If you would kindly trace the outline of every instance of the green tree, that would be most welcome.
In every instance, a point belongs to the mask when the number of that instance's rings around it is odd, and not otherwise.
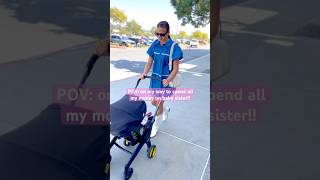
[[[153,35],[154,33],[149,32],[151,31],[145,30],[144,32],[144,36],[145,36],[149,37]]]
[[[205,41],[208,40],[208,35],[209,34],[205,33],[202,32],[198,30],[192,33],[191,38],[192,38]]]
[[[202,35],[201,40],[205,41],[209,39],[208,36],[208,34],[206,33],[202,33]]]
[[[120,30],[121,29],[121,25],[127,21],[127,17],[125,13],[121,10],[115,7],[114,7],[110,9],[110,14],[111,24],[110,28],[111,26],[111,31],[112,33],[114,29],[116,29]]]
[[[182,21],[182,25],[191,24],[195,27],[197,28],[206,26],[210,21],[210,0],[171,0],[171,2],[172,6],[176,9],[175,13],[180,21],[181,19]]]
[[[142,29],[141,25],[140,25],[134,20],[127,22],[125,29],[125,33],[128,35],[144,35],[144,31]]]
[[[154,35],[156,28],[153,26],[150,30],[150,32]]]
[[[172,34],[170,35],[172,39],[177,39],[178,36],[176,34]]]
[[[201,39],[202,38],[202,34],[204,34],[200,31],[198,30],[194,32],[193,32],[191,36],[193,37],[191,38],[197,39]]]
[[[187,33],[184,31],[179,31],[178,36],[178,37],[183,39],[186,38],[187,38]]]

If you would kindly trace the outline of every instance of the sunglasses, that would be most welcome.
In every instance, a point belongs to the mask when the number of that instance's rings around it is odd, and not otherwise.
[[[168,32],[168,31],[165,33],[159,33],[155,32],[156,37],[157,36],[164,37]]]

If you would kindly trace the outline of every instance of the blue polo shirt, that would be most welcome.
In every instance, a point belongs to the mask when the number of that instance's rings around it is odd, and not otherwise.
[[[167,79],[169,75],[171,70],[169,70],[169,58],[171,46],[173,42],[173,40],[172,39],[168,39],[168,40],[165,44],[161,45],[159,40],[155,40],[151,45],[147,51],[147,54],[153,59],[152,76],[156,76],[161,78],[162,79]],[[173,51],[172,57],[173,61],[177,60],[181,60],[183,57],[183,53],[179,45],[175,44]],[[164,87],[161,81],[151,79],[150,84],[150,88],[164,88]]]

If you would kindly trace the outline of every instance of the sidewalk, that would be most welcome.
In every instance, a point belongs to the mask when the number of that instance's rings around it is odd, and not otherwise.
[[[210,146],[209,139],[210,135],[209,108],[209,73],[200,73],[209,67],[209,55],[200,59],[187,62],[198,66],[197,72],[185,72],[182,74],[183,78],[183,83],[181,88],[195,88],[194,96],[191,101],[166,102],[171,108],[168,121],[164,123],[156,137],[151,140],[157,147],[157,154],[154,159],[148,159],[146,153],[146,146],[144,146],[135,160],[132,166],[134,170],[132,180],[151,180],[149,179],[160,180],[164,179],[173,180],[183,180],[187,179],[198,180],[209,180],[210,168],[209,163],[210,159],[209,155]],[[111,167],[111,179],[117,180],[123,178],[123,174],[124,166],[131,156],[114,146],[111,151],[112,158]],[[110,102],[112,103],[124,96],[126,89],[134,87],[137,80],[137,76],[122,80],[111,82]],[[144,88],[148,87],[149,81],[144,79],[138,87]],[[155,108],[147,101],[148,111],[154,112]],[[208,66],[201,66],[206,63]],[[128,149],[133,150],[133,148]]]
[[[84,10],[77,9],[77,7],[72,6],[72,2],[68,3],[62,2],[53,3],[48,0],[42,1],[27,2],[19,1],[9,3],[5,1],[1,2],[0,7],[0,31],[1,47],[0,63],[8,63],[32,58],[36,56],[40,56],[59,51],[76,46],[96,41],[96,37],[94,35],[98,36],[101,34],[101,30],[95,30],[89,29],[89,25],[93,23],[97,26],[102,20],[93,19],[91,22],[84,18]],[[67,18],[58,18],[55,9],[60,9],[60,17],[66,15]],[[93,6],[100,3],[96,1]],[[80,23],[82,23],[83,27],[79,27]]]
[[[94,48],[94,44],[88,47],[82,47],[68,51],[64,51],[48,56],[41,57],[28,61],[22,61],[18,63],[2,64],[0,66],[0,80],[2,88],[0,88],[1,99],[0,104],[1,111],[0,134],[3,134],[24,124],[31,120],[36,116],[47,106],[53,102],[53,88],[58,84],[78,84],[82,77],[86,67],[87,62]],[[109,81],[109,73],[105,72],[109,62],[102,58],[96,64],[86,84],[104,84]],[[11,80],[7,80],[9,76]]]
[[[319,1],[306,2],[303,13],[296,13],[301,11],[301,4],[287,0],[282,2],[278,1],[247,1],[241,4],[222,9],[222,16],[224,27],[224,38],[230,46],[232,69],[229,75],[215,82],[214,85],[225,84],[231,84],[244,85],[261,83],[272,86],[272,102],[262,110],[262,118],[254,125],[243,124],[236,126],[214,124],[214,131],[211,143],[217,139],[214,143],[216,157],[215,162],[214,178],[227,180],[242,179],[276,180],[311,179],[315,176],[320,177],[318,168],[320,145],[314,141],[319,138],[319,124],[317,112],[318,107],[320,86],[318,82],[320,74],[319,68],[320,64],[319,60],[320,53],[319,49],[320,40],[302,35],[295,35],[297,31],[307,25],[312,20],[319,17],[318,9]]]

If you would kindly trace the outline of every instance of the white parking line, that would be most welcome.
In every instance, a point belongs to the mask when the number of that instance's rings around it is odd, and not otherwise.
[[[208,164],[210,157],[210,153],[209,153],[206,163],[202,172],[202,174],[200,178],[200,180],[202,180],[205,172],[205,170]]]
[[[163,133],[167,135],[175,138],[182,141],[187,143],[198,147],[207,151],[211,151],[209,149],[197,144],[191,142],[178,137],[169,133],[162,131],[159,130],[159,132]]]
[[[197,65],[192,64],[188,64],[191,63],[194,61],[196,61],[200,59],[204,58],[211,55],[209,54],[211,53],[207,54],[203,56],[193,59],[189,61],[188,62],[188,63],[182,63],[179,67],[179,71],[185,73],[191,73],[196,76],[210,75],[210,73],[204,73],[192,71],[189,71],[189,69],[191,69],[195,67],[197,67]]]
[[[198,74],[201,75],[211,75],[208,73],[204,73],[192,71],[184,70],[179,70],[180,72],[187,73],[197,74],[198,76]]]
[[[196,67],[197,67],[197,65],[186,63],[182,63],[179,65],[179,69],[186,69],[184,70],[190,69]]]

